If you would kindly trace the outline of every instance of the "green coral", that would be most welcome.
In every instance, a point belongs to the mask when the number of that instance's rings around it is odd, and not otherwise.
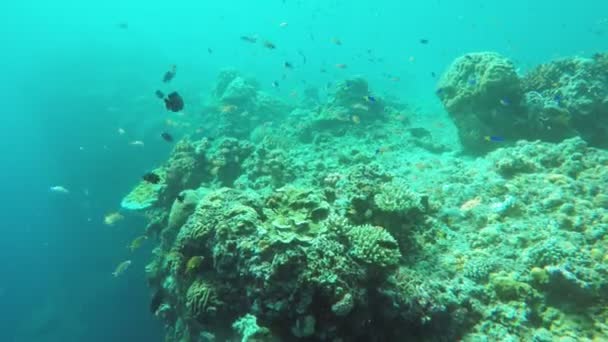
[[[351,246],[349,254],[354,258],[364,264],[369,266],[383,268],[389,268],[398,265],[401,257],[398,244],[394,237],[382,227],[367,225],[356,226],[347,233]]]

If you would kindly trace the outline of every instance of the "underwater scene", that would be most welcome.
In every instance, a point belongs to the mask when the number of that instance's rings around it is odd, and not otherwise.
[[[427,1],[378,0],[154,1],[27,1],[6,3],[0,15],[3,114],[2,187],[0,261],[0,342],[76,342],[137,341],[153,342],[410,341],[608,341],[608,2],[599,0]]]

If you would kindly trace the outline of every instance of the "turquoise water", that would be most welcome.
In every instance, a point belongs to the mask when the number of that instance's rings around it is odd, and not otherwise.
[[[196,126],[209,124],[204,108],[220,70],[229,66],[257,80],[260,88],[290,103],[309,86],[319,87],[324,100],[338,82],[358,74],[365,78],[375,93],[409,104],[425,115],[415,119],[424,122],[447,117],[435,93],[437,81],[455,58],[474,51],[496,51],[515,62],[521,73],[559,57],[584,56],[605,51],[608,34],[608,4],[604,1],[417,1],[314,1],[276,0],[259,2],[144,1],[66,2],[23,1],[7,4],[0,14],[0,33],[2,76],[0,91],[3,101],[2,190],[0,261],[0,341],[162,341],[162,324],[148,309],[150,294],[143,267],[149,261],[152,244],[147,244],[132,255],[125,254],[131,240],[140,235],[146,223],[143,217],[122,212],[126,218],[112,227],[103,223],[105,215],[120,210],[120,201],[140,179],[143,173],[166,161],[173,147],[157,137],[172,117],[154,97],[154,90],[178,90],[187,103],[184,112]],[[117,264],[127,257],[134,262],[131,269],[118,279],[111,276]],[[273,42],[277,48],[272,50],[240,40],[244,34]],[[175,63],[178,73],[170,85],[162,85],[161,76]],[[50,192],[49,187],[60,185],[68,189],[70,194]],[[176,129],[178,139],[189,131]],[[146,144],[142,147],[130,143],[138,139]],[[283,66],[286,61],[294,65],[289,71]]]

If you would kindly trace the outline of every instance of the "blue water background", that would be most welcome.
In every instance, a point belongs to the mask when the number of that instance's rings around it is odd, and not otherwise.
[[[161,327],[147,310],[148,295],[143,268],[149,257],[150,245],[131,255],[125,247],[134,236],[141,235],[144,223],[141,217],[129,216],[113,228],[103,225],[103,215],[118,210],[120,199],[137,182],[142,173],[165,160],[171,148],[157,137],[169,115],[152,94],[160,85],[160,79],[170,64],[178,64],[178,75],[169,88],[179,89],[186,101],[186,115],[206,117],[199,112],[219,70],[230,65],[254,77],[270,91],[272,82],[279,79],[278,95],[288,97],[289,92],[302,90],[306,85],[324,86],[352,75],[363,75],[378,94],[388,93],[435,112],[439,106],[433,95],[436,78],[454,58],[467,52],[490,50],[500,52],[517,62],[522,71],[535,64],[562,56],[587,55],[606,49],[608,38],[608,1],[564,1],[382,1],[128,1],[78,2],[59,1],[9,2],[0,13],[1,119],[2,141],[0,145],[2,204],[0,211],[0,341],[161,341]],[[257,35],[278,45],[274,51],[240,41],[240,35]],[[133,267],[120,278],[110,277],[115,265],[126,258],[133,259]],[[47,191],[52,185],[63,185],[72,191],[67,197]],[[144,140],[144,149],[128,145],[132,140]],[[288,72],[282,67],[287,60],[296,67]],[[349,65],[345,70],[334,68],[337,62]],[[118,28],[120,22],[128,22],[128,30]],[[333,37],[342,40],[341,46],[332,43]],[[128,133],[120,135],[116,132],[120,126]],[[369,55],[384,62],[369,62]],[[420,44],[419,39],[429,39],[429,44]],[[307,57],[306,65],[298,51]]]

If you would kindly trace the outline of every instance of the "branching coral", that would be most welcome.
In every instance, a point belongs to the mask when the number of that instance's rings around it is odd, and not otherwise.
[[[374,202],[379,209],[386,212],[402,214],[407,214],[413,211],[421,212],[425,210],[425,206],[423,204],[422,196],[411,190],[406,182],[402,180],[392,180],[394,181],[382,185],[379,192],[374,197]]]
[[[356,226],[347,233],[350,241],[351,247],[349,254],[354,258],[360,262],[371,267],[377,267],[382,269],[396,266],[399,262],[401,255],[398,244],[391,234],[381,227],[375,227],[370,225]]]

